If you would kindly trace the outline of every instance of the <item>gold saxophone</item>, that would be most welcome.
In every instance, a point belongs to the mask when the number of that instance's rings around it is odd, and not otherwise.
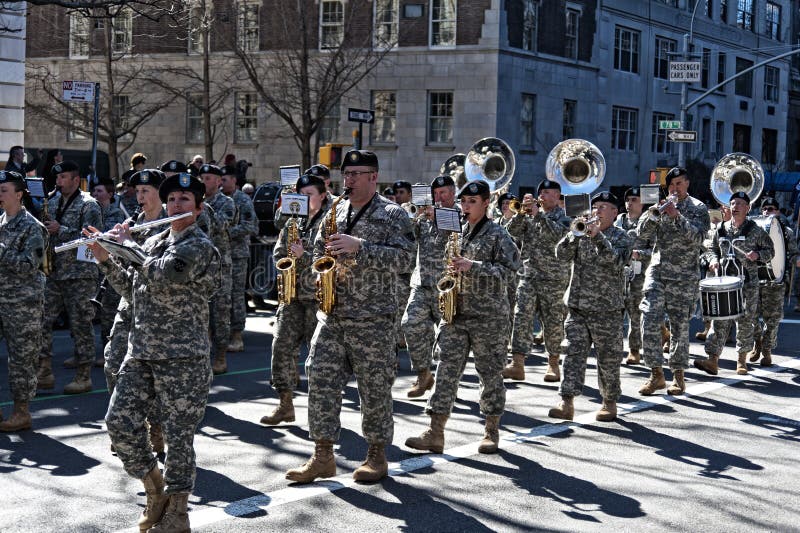
[[[460,274],[455,273],[451,273],[453,259],[459,255],[459,234],[456,232],[452,232],[445,247],[445,269],[443,274],[437,283],[437,290],[439,291],[438,302],[439,309],[443,320],[447,323],[452,323],[453,320],[457,313],[457,297],[460,290]]]
[[[297,221],[295,215],[288,220],[286,227],[286,239],[288,255],[280,259],[276,263],[276,267],[279,272],[277,277],[278,291],[278,298],[279,304],[289,305],[296,296],[296,281],[297,275],[295,254],[292,251],[291,246],[300,242],[299,231]]]
[[[335,305],[335,286],[337,266],[337,261],[326,248],[324,256],[313,262],[312,271],[317,274],[316,287],[316,295],[320,311],[329,314]],[[337,198],[332,202],[328,218],[324,228],[324,236],[326,243],[331,235],[338,233],[336,218],[337,214],[336,212],[338,203],[344,199],[347,199],[350,189],[345,187],[342,195]]]

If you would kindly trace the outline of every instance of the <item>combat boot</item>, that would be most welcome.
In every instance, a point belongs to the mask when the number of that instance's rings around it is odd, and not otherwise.
[[[711,375],[718,375],[718,365],[719,355],[709,355],[708,360],[701,360],[695,359],[693,363],[694,367],[700,369]]]
[[[625,362],[626,365],[635,365],[640,364],[641,358],[639,350],[631,349],[629,353]]]
[[[697,332],[695,335],[696,340],[705,341],[706,339],[711,326],[711,322],[710,320],[708,321],[704,321],[704,330],[701,332]]]
[[[603,398],[602,408],[597,412],[595,417],[597,421],[606,422],[610,422],[616,419],[617,413],[616,401]]]
[[[387,476],[388,472],[388,463],[385,456],[384,444],[369,444],[366,458],[362,465],[353,472],[353,480],[363,482],[376,482]]]
[[[571,396],[562,395],[562,399],[556,407],[549,409],[548,416],[552,418],[556,418],[566,420],[573,420],[574,416],[574,408],[573,397]]]
[[[479,445],[478,450],[479,453],[488,454],[492,454],[497,453],[499,442],[499,424],[500,416],[493,415],[486,417],[485,426],[485,432],[484,437]]]
[[[153,423],[149,423],[149,436],[151,448],[154,453],[159,454],[164,453],[165,449],[165,445],[163,435],[163,429],[161,424]]]
[[[282,422],[295,422],[295,413],[293,404],[292,391],[281,391],[279,394],[280,403],[270,415],[264,416],[260,419],[260,424],[271,425],[276,425]]]
[[[223,374],[227,372],[226,353],[226,349],[218,349],[215,357],[212,363],[212,370],[214,375],[218,375]]]
[[[737,367],[736,371],[737,375],[744,375],[748,374],[747,363],[747,352],[741,352],[738,356],[737,363]]]
[[[75,356],[73,355],[65,360],[63,363],[63,367],[67,369],[73,369],[77,368],[77,361]]]
[[[507,364],[502,371],[502,377],[506,379],[519,380],[525,380],[525,354],[513,354],[511,363]]]
[[[87,363],[83,363],[77,368],[75,376],[72,381],[65,386],[64,390],[64,394],[79,394],[88,392],[92,390],[91,372],[92,364],[91,362]]]
[[[163,515],[160,521],[148,530],[148,533],[187,533],[191,532],[188,514],[188,503],[189,493],[183,492],[181,493],[174,493],[169,495],[167,505]]]
[[[420,397],[428,390],[432,389],[435,381],[434,376],[428,368],[426,368],[418,372],[418,376],[417,379],[407,393],[407,398],[415,398]]]
[[[303,465],[297,468],[287,471],[285,478],[290,481],[300,483],[308,483],[312,482],[317,478],[328,478],[336,476],[336,466],[333,453],[333,441],[327,440],[317,440],[315,443],[315,451],[311,458]]]
[[[430,427],[423,432],[419,437],[411,437],[406,440],[405,445],[410,448],[425,451],[429,451],[439,454],[443,453],[444,447],[444,428],[450,415],[435,414],[431,414]]]
[[[141,480],[145,488],[146,498],[146,505],[139,519],[138,524],[141,533],[145,532],[161,520],[161,519],[170,496],[164,494],[165,483],[161,472],[157,465]]]
[[[37,374],[38,389],[54,389],[55,379],[52,369],[52,360],[51,356],[46,358],[40,358],[39,363],[39,368]]]
[[[679,369],[673,369],[673,381],[667,390],[667,395],[680,395],[684,393],[686,389],[685,380],[685,372],[683,368]]]
[[[772,366],[771,351],[769,348],[763,348],[762,351],[762,356],[763,356],[761,360],[760,365],[765,367],[768,366]]]
[[[662,366],[651,368],[651,375],[646,383],[639,390],[639,395],[652,395],[657,390],[666,388],[666,384]]]
[[[761,358],[762,346],[762,340],[757,338],[754,342],[754,347],[752,351],[748,353],[749,358],[750,362],[757,362]]]
[[[241,331],[231,331],[231,339],[229,344],[226,351],[233,352],[243,352],[244,350],[243,340]]]
[[[13,411],[8,420],[0,422],[0,432],[14,432],[32,428],[32,419],[29,410],[27,401],[14,401]],[[2,420],[2,416],[0,414],[0,420]]]
[[[560,355],[548,355],[548,368],[544,376],[544,382],[559,382],[561,379],[559,364],[560,362]]]

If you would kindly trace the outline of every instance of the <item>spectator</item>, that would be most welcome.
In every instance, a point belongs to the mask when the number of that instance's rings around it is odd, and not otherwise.
[[[143,169],[146,163],[147,157],[142,153],[135,153],[132,157],[130,163],[131,169],[138,172]]]
[[[255,189],[252,183],[245,183],[242,188],[242,192],[246,194],[252,199],[254,195]]]
[[[62,162],[63,162],[63,153],[58,149],[52,149],[47,152],[42,174],[44,179],[44,184],[45,192],[48,193],[55,188],[56,176],[53,172],[53,166]]]
[[[196,170],[199,175],[199,173],[200,168],[204,165],[204,159],[202,155],[196,154],[192,159],[189,165],[189,167],[193,167],[195,172]]]
[[[23,146],[12,146],[9,151],[9,159],[5,166],[5,170],[18,172],[21,174],[26,175],[37,168],[39,160],[36,157],[32,162],[25,164],[25,152]]]

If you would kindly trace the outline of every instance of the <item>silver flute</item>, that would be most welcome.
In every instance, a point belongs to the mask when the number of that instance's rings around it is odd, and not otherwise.
[[[193,212],[186,212],[177,215],[140,224],[129,229],[130,233],[137,233],[149,228],[167,224],[193,215]],[[54,251],[58,253],[74,249],[84,245],[90,244],[96,241],[98,237],[110,237],[109,233],[103,233],[95,236],[80,238],[55,247]]]

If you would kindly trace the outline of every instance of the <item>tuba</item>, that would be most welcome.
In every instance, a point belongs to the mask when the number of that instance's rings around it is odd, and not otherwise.
[[[756,201],[763,189],[765,181],[764,172],[759,162],[749,154],[741,153],[731,153],[721,158],[712,171],[710,178],[710,188],[713,196],[721,205],[729,205],[731,196],[738,192],[746,192],[751,199],[751,203]]]
[[[445,266],[445,270],[442,276],[437,282],[438,298],[438,307],[443,320],[448,324],[452,322],[457,312],[457,298],[460,288],[460,275],[449,272],[453,258],[457,256],[459,252],[459,234],[456,232],[452,232],[445,248],[445,254],[444,258]]]
[[[324,256],[313,262],[312,271],[317,274],[316,287],[316,295],[319,305],[319,310],[329,315],[335,304],[335,281],[337,266],[337,261],[326,248]],[[327,242],[328,237],[338,232],[336,217],[338,203],[349,196],[350,188],[345,188],[342,195],[338,197],[332,202],[328,218],[324,228],[324,236]]]
[[[292,204],[290,207],[293,215],[286,225],[286,234],[287,256],[280,259],[276,262],[276,268],[279,272],[277,278],[278,298],[279,304],[289,305],[296,295],[296,280],[297,274],[296,263],[296,259],[291,249],[291,245],[300,242],[299,231],[296,214],[297,208]]]
[[[498,191],[510,183],[515,170],[515,157],[509,145],[504,141],[497,138],[488,137],[479,140],[473,145],[465,156],[464,167],[464,172],[467,182],[480,180],[488,184],[491,192]]]
[[[466,183],[466,179],[464,170],[466,155],[461,153],[457,153],[447,159],[440,167],[440,174],[450,176],[453,180],[456,186],[456,189],[460,189]]]
[[[567,139],[557,144],[549,153],[546,163],[546,175],[549,180],[559,183],[563,194],[589,194],[599,187],[604,178],[606,170],[605,160],[599,149],[591,142],[581,139]]]

